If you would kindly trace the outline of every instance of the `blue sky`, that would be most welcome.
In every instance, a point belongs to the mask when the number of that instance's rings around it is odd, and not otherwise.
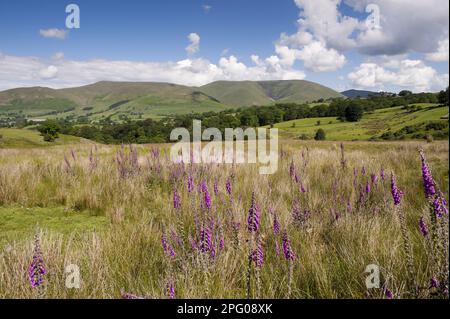
[[[335,1],[329,0],[176,0],[156,1],[82,0],[74,1],[80,8],[81,28],[68,30],[65,25],[67,1],[46,0],[34,1],[0,1],[0,89],[37,85],[60,87],[85,84],[98,80],[158,80],[190,85],[199,85],[216,80],[254,80],[299,78],[318,82],[338,90],[356,87],[365,89],[397,91],[404,88],[415,90],[437,90],[448,85],[448,54],[443,53],[448,47],[448,10],[436,11],[431,1],[448,6],[447,0],[418,0],[413,12],[423,11],[421,6],[430,6],[430,13],[419,22],[428,26],[421,29],[410,21],[407,10],[386,4],[383,0],[370,2],[379,3],[383,28],[380,34],[360,30],[368,15],[364,10],[366,0]],[[185,49],[190,43],[187,36],[194,32],[199,40],[192,54]],[[42,31],[56,29],[64,33],[64,37],[44,36]],[[304,41],[295,35],[306,35],[308,40]],[[415,34],[407,35],[408,30],[413,30]],[[330,25],[328,29],[322,29],[324,24]],[[299,16],[305,21],[298,23]],[[403,44],[404,39],[413,39]]]

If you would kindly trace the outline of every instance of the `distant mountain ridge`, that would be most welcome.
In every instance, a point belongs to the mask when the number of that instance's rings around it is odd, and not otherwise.
[[[54,89],[42,87],[18,88],[0,92],[0,116],[21,114],[28,117],[45,116],[51,115],[62,117],[86,117],[96,120],[103,118],[125,116],[133,118],[158,118],[170,115],[224,110],[230,108],[257,105],[268,105],[276,103],[301,103],[310,102],[321,99],[344,97],[334,90],[316,83],[302,80],[290,80],[288,81],[218,81],[199,87],[192,87],[168,83],[148,82],[115,82],[103,81],[79,87],[60,89]]]
[[[378,92],[363,90],[349,89],[351,90],[348,90],[341,92],[341,94],[348,98],[358,98],[356,97],[366,98],[370,96],[377,96],[381,94]]]

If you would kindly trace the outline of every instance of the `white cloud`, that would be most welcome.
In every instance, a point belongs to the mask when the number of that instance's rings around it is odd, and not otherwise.
[[[186,47],[186,50],[189,55],[191,55],[197,53],[200,49],[200,36],[196,33],[191,33],[188,35],[188,39],[190,42],[189,46]]]
[[[58,68],[53,65],[51,65],[47,67],[41,70],[40,69],[39,76],[40,78],[45,80],[54,78],[56,77],[58,72]]]
[[[67,37],[68,33],[68,31],[61,29],[53,28],[51,29],[41,29],[40,31],[40,35],[46,38],[51,38],[63,40]]]
[[[187,59],[175,62],[142,62],[111,60],[94,60],[82,61],[63,59],[41,59],[33,57],[21,57],[2,54],[0,58],[0,90],[18,87],[39,86],[46,86],[54,88],[70,87],[84,85],[104,80],[115,81],[146,81],[167,82],[184,85],[198,86],[219,80],[277,80],[300,79],[306,78],[304,72],[282,65],[281,60],[276,55],[263,60],[254,56],[252,59],[255,64],[250,66],[240,61],[234,56],[222,57],[216,65],[203,58]]]
[[[449,61],[449,39],[447,39],[439,41],[438,48],[435,52],[430,53],[426,54],[425,58],[430,61],[438,62]]]
[[[335,71],[343,67],[346,63],[346,59],[344,55],[340,54],[337,50],[333,49],[328,49],[322,42],[316,41],[303,47],[298,53],[298,58],[304,61],[304,65],[306,68],[315,72],[326,72]]]
[[[294,0],[300,10],[297,33],[290,35],[282,34],[278,43],[297,48],[309,44],[314,40],[322,42],[327,47],[342,52],[354,49],[365,55],[396,55],[411,52],[428,54],[431,60],[442,61],[446,58],[445,51],[445,46],[449,33],[449,2],[445,0],[355,0]],[[339,7],[344,3],[355,11],[356,15],[363,12],[365,16],[369,14],[364,12],[368,4],[373,4],[379,8],[380,28],[373,28],[366,24],[366,18],[360,19],[342,14]]]
[[[360,88],[372,88],[382,89],[387,85],[402,87],[416,92],[433,91],[437,91],[448,86],[449,74],[438,74],[436,70],[431,67],[426,65],[420,60],[412,60],[406,59],[400,61],[395,67],[389,68],[381,66],[376,63],[363,63],[348,75],[348,79],[356,86]]]

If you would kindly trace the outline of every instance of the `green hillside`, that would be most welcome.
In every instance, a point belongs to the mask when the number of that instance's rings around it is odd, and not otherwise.
[[[218,112],[232,107],[258,105],[268,105],[277,102],[295,102],[300,103],[316,100],[320,98],[339,97],[339,93],[315,83],[303,81],[230,82],[222,81],[216,82],[200,87],[190,87],[166,83],[124,82],[108,82],[104,81],[80,87],[57,90],[39,87],[14,89],[0,92],[0,118],[12,118],[20,116],[31,118],[66,118],[73,119],[84,117],[90,120],[97,120],[108,118],[115,120],[127,117],[131,119],[159,118],[170,115],[207,112],[211,111]]]
[[[419,138],[419,135],[431,134],[439,138],[448,138],[448,119],[449,107],[439,107],[435,105],[427,104],[421,104],[418,111],[411,112],[399,107],[380,109],[372,113],[365,114],[360,122],[342,122],[338,119],[334,117],[329,117],[301,119],[279,123],[273,126],[279,129],[280,136],[291,138],[299,138],[304,134],[306,138],[313,138],[316,131],[320,128],[325,131],[327,140],[367,140],[373,138],[380,138],[384,134],[393,134],[397,133],[397,139],[402,135],[406,138]]]
[[[245,81],[240,82],[230,81],[219,81],[200,87],[201,91],[219,100],[223,103],[236,106],[269,105],[278,102],[293,102],[298,103],[311,102],[321,98],[326,99],[330,98],[343,97],[337,92],[324,86],[312,82],[301,80],[290,80],[288,81],[261,81],[257,82]]]
[[[43,141],[43,138],[38,131],[25,129],[20,129],[0,128],[0,148],[17,148],[38,147],[55,146],[53,145],[74,144],[79,143],[84,140],[78,137],[64,135],[60,134],[59,138],[53,143]]]

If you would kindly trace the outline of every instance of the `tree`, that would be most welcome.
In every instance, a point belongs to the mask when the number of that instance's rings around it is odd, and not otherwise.
[[[355,103],[351,103],[345,110],[345,119],[350,122],[355,122],[359,121],[362,117],[364,112],[362,106],[359,105]]]
[[[447,87],[447,88],[444,92],[443,90],[439,92],[438,96],[438,100],[440,104],[448,105],[449,103],[449,87]]]
[[[405,96],[412,95],[412,92],[408,90],[404,90],[400,91],[398,95],[403,97]]]
[[[56,120],[47,119],[46,121],[41,124],[38,128],[39,133],[40,132],[44,139],[44,141],[51,142],[52,142],[60,136],[58,135],[61,130],[61,128],[59,124]]]
[[[326,135],[324,130],[322,129],[318,129],[315,135],[314,139],[317,141],[327,140],[326,139]]]

